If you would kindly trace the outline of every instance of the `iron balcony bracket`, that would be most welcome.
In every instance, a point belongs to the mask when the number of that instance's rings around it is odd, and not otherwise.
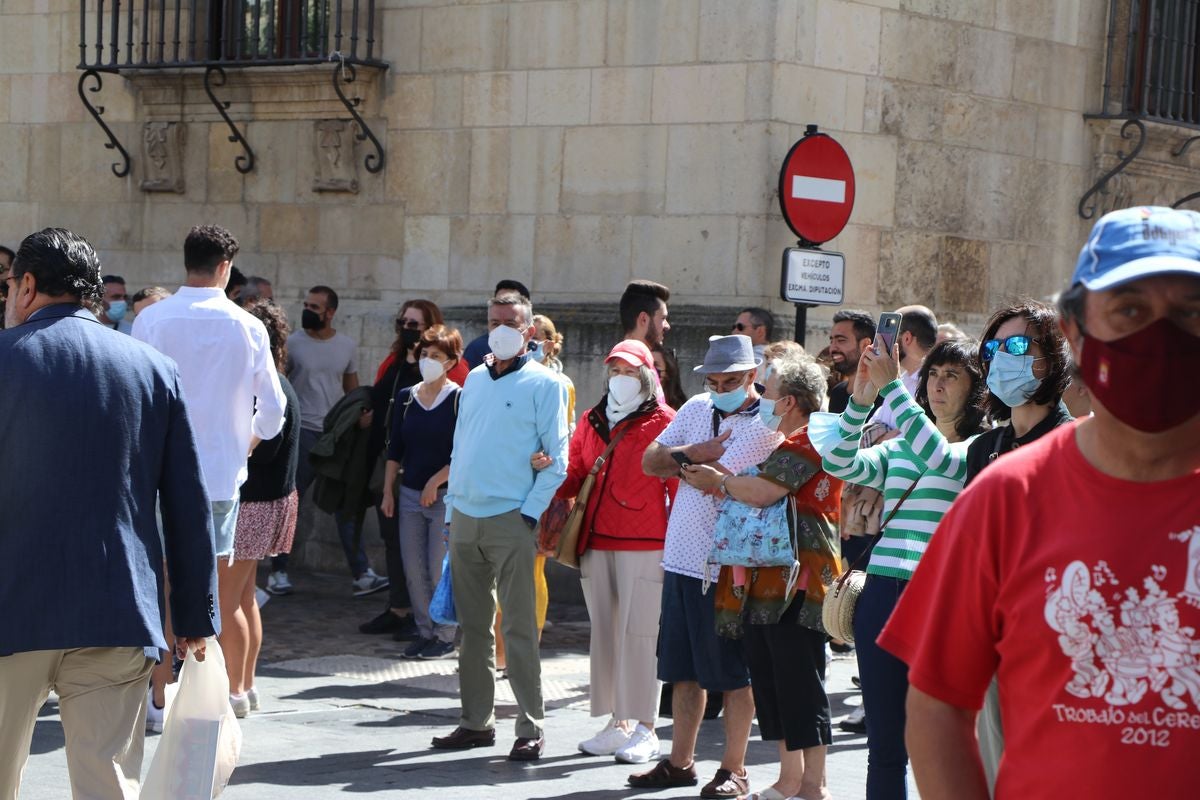
[[[124,148],[111,129],[101,117],[105,110],[104,106],[97,106],[92,104],[85,93],[85,83],[89,78],[94,79],[94,86],[87,87],[89,92],[98,93],[102,87],[102,79],[98,71],[90,68],[82,73],[78,83],[78,93],[81,100],[88,112],[102,129],[109,140],[103,145],[107,149],[119,151],[122,161],[111,164],[111,170],[116,177],[123,178],[129,174],[131,169],[131,161],[128,151]]]
[[[244,136],[227,114],[227,110],[231,105],[230,101],[219,101],[212,90],[212,86],[223,87],[228,80],[223,67],[212,65],[206,69],[203,82],[204,89],[210,101],[230,129],[231,135],[227,138],[231,142],[240,144],[244,152],[235,159],[235,167],[240,174],[247,174],[253,170],[255,162],[255,155]]]
[[[1192,145],[1200,140],[1200,136],[1195,136],[1189,138],[1180,144],[1171,154],[1173,157],[1178,158],[1186,154]],[[1183,197],[1174,202],[1171,207],[1177,209],[1196,199],[1200,198],[1200,192],[1194,192]]]
[[[365,141],[370,140],[376,152],[368,154],[364,160],[364,165],[368,172],[375,174],[380,172],[384,168],[386,161],[386,155],[382,144],[367,125],[356,109],[362,99],[358,97],[348,98],[342,88],[342,84],[352,84],[356,79],[356,69],[352,63],[342,62],[336,66],[333,75],[333,84],[335,91],[339,98],[353,118],[359,130],[356,136],[359,141]]]
[[[1146,126],[1139,118],[1130,118],[1122,125],[1120,135],[1123,140],[1132,138],[1131,128],[1137,128],[1138,138],[1131,152],[1127,155],[1122,151],[1118,151],[1116,155],[1120,160],[1116,166],[1101,177],[1080,199],[1078,207],[1078,213],[1081,218],[1087,220],[1091,219],[1095,216],[1097,204],[1092,198],[1099,194],[1107,194],[1108,183],[1131,164],[1140,153],[1146,143]]]

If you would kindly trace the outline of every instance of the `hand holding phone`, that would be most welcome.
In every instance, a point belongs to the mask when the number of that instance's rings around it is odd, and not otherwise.
[[[683,451],[674,451],[669,455],[678,463],[680,467],[686,466],[692,464],[692,462]]]
[[[902,314],[885,312],[880,315],[876,332],[877,340],[874,346],[875,355],[881,355],[880,339],[885,346],[884,351],[890,354],[894,347],[899,331],[902,320]]]

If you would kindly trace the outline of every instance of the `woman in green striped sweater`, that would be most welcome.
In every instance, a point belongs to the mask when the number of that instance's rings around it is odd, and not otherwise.
[[[839,421],[841,438],[823,458],[825,471],[848,482],[865,485],[883,491],[885,526],[871,554],[866,571],[868,578],[855,609],[854,628],[864,703],[867,708],[868,763],[867,800],[891,800],[907,797],[907,754],[904,743],[905,705],[908,684],[906,665],[874,644],[918,563],[939,521],[965,484],[967,447],[982,430],[985,384],[973,342],[946,341],[929,351],[920,372],[915,399],[899,378],[899,354],[863,350],[850,403]],[[901,435],[871,448],[858,449],[861,430],[878,395],[893,412]]]

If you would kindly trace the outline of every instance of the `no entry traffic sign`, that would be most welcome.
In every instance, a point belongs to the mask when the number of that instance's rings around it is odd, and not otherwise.
[[[815,132],[815,126],[811,126],[808,134],[794,144],[784,161],[780,174],[779,195],[782,213],[792,231],[804,242],[818,245],[836,237],[845,226],[853,209],[855,194],[854,171],[845,149],[828,135]]]

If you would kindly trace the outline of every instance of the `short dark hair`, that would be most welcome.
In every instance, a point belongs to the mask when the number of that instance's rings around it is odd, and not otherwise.
[[[983,366],[985,377],[989,368],[989,363],[983,361],[983,343],[994,338],[999,328],[1013,318],[1023,317],[1033,331],[1031,338],[1039,344],[1046,360],[1046,373],[1037,390],[1030,399],[1031,404],[1046,405],[1059,401],[1070,382],[1072,362],[1067,342],[1060,329],[1055,309],[1047,304],[1030,299],[1025,299],[996,311],[986,325],[979,348],[979,358]],[[1003,420],[1011,417],[1011,409],[989,391],[986,402],[987,410],[993,419]]]
[[[309,289],[308,294],[321,294],[325,296],[326,300],[326,304],[329,309],[337,310],[339,300],[336,291],[330,287],[323,285],[317,285]]]
[[[261,297],[262,287],[271,285],[270,281],[264,278],[256,276],[249,276],[241,293],[239,299],[245,304],[258,299]]]
[[[775,319],[773,314],[769,310],[759,307],[748,307],[743,309],[739,312],[739,316],[743,313],[748,314],[756,327],[759,326],[765,327],[765,337],[767,341],[773,341],[773,337],[775,325]]]
[[[215,225],[203,225],[193,227],[185,239],[184,248],[184,263],[187,271],[213,275],[220,263],[227,260],[232,261],[239,251],[239,244],[235,237],[225,228]]]
[[[7,247],[0,244],[0,254],[8,255],[7,256],[10,262],[14,260],[16,255],[14,251]]]
[[[112,283],[120,284],[124,286],[126,282],[123,277],[111,274],[109,275],[102,276],[101,280],[102,284],[106,285]]]
[[[1086,299],[1088,291],[1085,285],[1080,281],[1058,295],[1056,304],[1060,317],[1064,320],[1073,320],[1082,332],[1086,332],[1085,319]]]
[[[151,286],[139,290],[132,295],[130,299],[132,305],[150,298],[157,297],[163,298],[170,296],[170,292],[163,287],[157,286]]]
[[[910,332],[922,348],[928,351],[937,344],[938,324],[936,318],[930,310],[922,306],[908,307],[903,311],[899,332]]]
[[[977,354],[978,345],[973,341],[948,340],[935,345],[926,356],[920,370],[915,399],[931,419],[935,418],[928,401],[927,385],[929,372],[932,367],[948,364],[962,366],[969,376],[971,383],[961,417],[954,428],[962,440],[982,432],[985,413],[984,401],[987,391],[986,384]]]
[[[664,285],[653,281],[638,279],[628,283],[620,299],[619,308],[620,321],[625,333],[629,333],[635,329],[639,315],[644,312],[653,317],[658,309],[660,301],[665,304],[670,300],[670,290]]]
[[[531,301],[532,299],[529,289],[522,283],[513,279],[503,279],[498,282],[495,287],[494,296],[499,295],[505,292],[516,292],[526,299]]]
[[[851,323],[856,341],[860,341],[863,339],[874,340],[876,332],[876,322],[874,317],[862,310],[844,309],[836,312],[831,320],[833,325],[846,321]]]
[[[443,324],[433,324],[422,333],[415,350],[414,355],[419,359],[424,352],[429,349],[437,349],[450,359],[461,360],[463,351],[463,341],[461,335],[456,329],[447,327]]]
[[[100,274],[101,264],[96,251],[86,239],[66,229],[60,228],[47,228],[28,236],[22,241],[13,260],[12,275],[16,279],[28,273],[34,276],[38,293],[53,297],[71,296],[83,302],[97,302],[103,294],[103,285]]]

